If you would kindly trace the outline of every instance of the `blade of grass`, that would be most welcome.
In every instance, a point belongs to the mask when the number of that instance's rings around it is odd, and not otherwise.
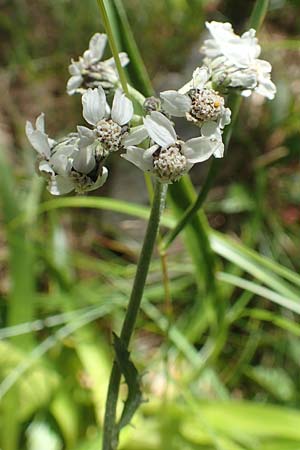
[[[249,252],[248,249],[243,246],[234,243],[230,238],[219,235],[220,234],[215,232],[211,234],[212,241],[211,239],[212,248],[221,256],[232,262],[259,280],[273,289],[276,289],[278,293],[296,301],[300,298],[299,293],[294,288],[272,272],[264,265],[263,267],[258,263],[265,262],[264,258],[260,257],[252,258],[253,251]]]
[[[285,297],[281,295],[274,291],[264,287],[252,281],[246,280],[246,279],[229,274],[221,272],[217,274],[219,280],[227,283],[232,284],[237,287],[247,290],[259,296],[267,299],[283,307],[300,314],[300,298],[298,297],[293,298]]]

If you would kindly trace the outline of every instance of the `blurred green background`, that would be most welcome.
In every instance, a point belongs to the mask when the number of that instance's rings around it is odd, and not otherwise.
[[[205,254],[190,228],[171,247],[168,258],[168,271],[171,293],[171,308],[164,290],[159,254],[153,258],[131,356],[142,375],[145,402],[135,417],[133,426],[122,431],[120,449],[125,450],[249,450],[300,450],[300,339],[299,315],[300,311],[300,167],[299,160],[300,138],[300,1],[272,0],[259,38],[263,49],[262,57],[270,61],[278,91],[275,100],[266,102],[256,95],[243,102],[228,153],[204,207],[208,220],[199,215],[212,250]],[[95,0],[1,0],[0,19],[0,95],[0,400],[0,450],[90,450],[100,448],[102,419],[108,378],[112,360],[111,330],[119,330],[131,286],[148,212],[147,192],[142,173],[116,156],[110,164],[110,178],[102,190],[87,197],[52,199],[34,170],[35,156],[24,134],[25,120],[32,120],[42,111],[46,113],[47,129],[50,136],[60,136],[82,123],[80,97],[65,94],[69,62],[84,52],[92,34],[103,30]],[[198,50],[205,35],[204,20],[230,21],[238,33],[246,28],[254,1],[157,0],[124,0],[129,21],[155,89],[176,88],[188,80],[194,67],[202,63]],[[169,201],[163,225],[163,232],[172,226],[179,209]],[[206,162],[191,173],[196,186],[200,186],[210,165]],[[209,269],[212,259],[216,272],[216,279]],[[129,65],[128,75],[134,82],[134,74]],[[222,315],[221,326],[215,317]]]

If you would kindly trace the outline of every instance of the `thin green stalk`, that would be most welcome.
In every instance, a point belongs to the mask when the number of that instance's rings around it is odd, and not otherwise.
[[[109,43],[116,65],[122,87],[124,92],[128,95],[129,93],[127,83],[126,75],[120,60],[119,53],[114,35],[112,29],[107,13],[104,2],[103,0],[97,0],[104,27],[106,31],[108,38]]]
[[[177,236],[202,206],[211,187],[218,173],[221,166],[220,160],[216,159],[213,159],[210,166],[208,173],[202,188],[195,201],[185,212],[173,230],[170,231],[163,240],[162,247],[165,251],[168,248]],[[257,0],[254,6],[249,23],[249,26],[254,28],[258,31],[264,20],[268,7],[268,0]],[[235,125],[242,101],[241,96],[236,95],[232,100],[231,110],[232,112],[232,119],[230,124],[225,129],[223,136],[225,151],[228,149],[233,129]]]
[[[269,2],[269,0],[257,0],[252,11],[251,16],[249,22],[249,27],[254,29],[259,30],[264,20],[267,13]]]
[[[155,189],[150,216],[141,253],[138,262],[136,274],[125,318],[121,331],[120,337],[126,349],[130,342],[134,329],[143,294],[144,289],[152,254],[159,226],[160,217],[164,206],[166,194],[167,186],[157,182]],[[116,424],[116,411],[121,377],[121,373],[116,361],[114,361],[109,383],[104,421],[103,442],[103,450],[116,450],[118,443],[118,430]]]
[[[131,63],[129,66],[128,71],[133,82],[138,89],[145,93],[146,96],[154,95],[154,93],[148,73],[134,38],[129,22],[127,17],[126,10],[121,0],[112,0],[113,7],[115,11],[116,16],[118,23],[122,41],[127,52]],[[138,67],[138,70],[131,70],[132,67]]]

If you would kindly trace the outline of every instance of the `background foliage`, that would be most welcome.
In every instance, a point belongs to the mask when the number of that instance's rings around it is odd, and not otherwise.
[[[172,303],[170,307],[163,285],[160,257],[156,254],[152,264],[131,356],[143,375],[144,398],[148,399],[134,419],[135,428],[127,427],[122,434],[121,445],[122,450],[197,449],[238,450],[242,449],[289,450],[300,448],[299,413],[300,291],[299,222],[300,218],[299,101],[300,24],[295,20],[300,10],[299,1],[272,0],[260,36],[264,56],[272,62],[278,93],[274,101],[264,103],[257,97],[243,103],[231,144],[218,177],[204,207],[208,222],[201,211],[189,229],[171,247],[167,258]],[[110,180],[97,196],[51,199],[34,173],[34,155],[24,135],[24,122],[45,110],[49,135],[63,134],[81,122],[80,98],[65,96],[68,61],[85,50],[90,36],[101,28],[96,0],[3,0],[0,14],[1,48],[0,94],[0,221],[0,449],[57,450],[63,449],[86,450],[99,448],[101,427],[107,383],[112,358],[111,329],[118,331],[130,290],[148,212],[146,188],[141,173],[116,159],[112,163]],[[237,31],[245,30],[253,4],[249,0],[238,7],[236,1],[166,0],[161,2],[128,0],[124,4],[144,61],[156,89],[185,82],[191,69],[200,62],[199,47],[203,38],[204,20],[230,20]],[[186,199],[193,195],[186,186],[173,185],[177,201],[170,197],[162,231],[172,227]],[[191,175],[196,185],[201,185],[210,163],[205,163]],[[130,67],[128,76],[137,83],[143,83]]]

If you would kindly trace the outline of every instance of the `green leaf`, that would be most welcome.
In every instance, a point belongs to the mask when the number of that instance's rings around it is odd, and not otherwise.
[[[221,273],[221,271],[218,275],[218,279],[225,282],[249,291],[284,307],[300,314],[300,299],[295,300],[292,294],[292,298],[287,297],[277,293],[256,283],[237,276],[226,273]],[[264,276],[260,278],[265,278]],[[268,280],[270,284],[272,283]],[[293,291],[290,293],[293,294]]]
[[[128,389],[127,399],[126,399],[120,420],[117,425],[117,434],[124,427],[128,424],[130,424],[132,418],[138,408],[142,402],[142,393],[140,385],[140,376],[136,368],[130,359],[130,354],[120,338],[114,334],[114,340],[113,344],[115,352],[116,357],[116,361],[119,367],[119,368],[125,379]]]

